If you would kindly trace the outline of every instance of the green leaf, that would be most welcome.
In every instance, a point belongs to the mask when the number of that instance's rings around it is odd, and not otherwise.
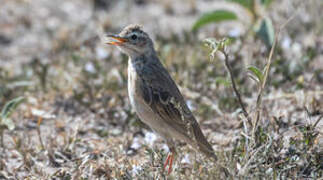
[[[269,47],[271,47],[274,41],[275,35],[274,28],[272,22],[270,18],[265,18],[261,20],[260,24],[258,24],[255,28],[256,35]]]
[[[252,12],[253,10],[254,4],[254,0],[226,0],[228,1],[236,3],[244,7]]]
[[[262,0],[260,1],[263,6],[268,7],[269,7],[269,6],[272,2],[274,0]]]
[[[232,44],[235,40],[235,39],[230,37],[228,38],[227,38],[223,40],[224,42],[223,41],[224,45],[224,46],[228,46]]]
[[[217,40],[214,38],[207,38],[202,41],[206,44],[205,45],[209,47],[212,51],[210,54],[211,55],[211,59],[214,59],[214,56],[217,51],[219,51],[223,52],[227,46],[231,44],[233,40],[233,38],[225,38],[221,40]]]
[[[202,27],[203,26],[211,23],[215,23],[223,21],[236,20],[237,20],[237,17],[235,13],[230,11],[224,10],[217,10],[215,11],[203,14],[195,23],[193,26],[192,30],[195,31],[196,31]]]
[[[216,85],[217,84],[222,85],[226,87],[231,85],[231,81],[230,81],[223,77],[219,77],[215,78]]]
[[[6,128],[7,127],[9,130],[13,130],[15,128],[15,124],[13,122],[10,118],[5,118],[7,119],[3,119],[1,123],[3,126],[4,124]]]
[[[4,106],[1,112],[1,119],[0,124],[7,126],[8,129],[10,130],[14,129],[15,125],[14,124],[9,117],[10,117],[11,113],[18,107],[18,105],[24,101],[24,97],[18,97],[14,99],[13,99],[4,105]]]
[[[250,71],[258,78],[259,82],[261,82],[262,84],[263,80],[263,73],[261,72],[262,71],[257,68],[258,67],[251,66],[247,69]]]

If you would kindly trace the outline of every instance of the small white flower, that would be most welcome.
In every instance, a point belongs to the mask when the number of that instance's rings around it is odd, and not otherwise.
[[[92,62],[87,62],[89,63],[86,63],[85,67],[85,71],[89,72],[90,73],[94,73],[92,74],[96,73],[96,69],[93,64]]]
[[[151,147],[156,140],[157,140],[157,136],[153,133],[151,132],[147,132],[145,135],[144,139],[146,143],[148,143]]]
[[[141,166],[134,165],[133,164],[132,169],[131,171],[133,175],[137,175],[139,172],[140,170],[141,172],[142,168]]]

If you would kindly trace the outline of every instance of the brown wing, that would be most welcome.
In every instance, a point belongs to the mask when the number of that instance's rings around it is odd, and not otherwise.
[[[140,73],[138,73],[143,82],[141,89],[146,103],[150,105],[150,107],[166,121],[171,121],[170,124],[177,124],[182,126],[188,123],[194,123],[196,122],[191,112],[187,106],[182,95],[181,94],[176,85],[164,67],[158,62],[147,62]]]
[[[138,73],[143,82],[141,88],[142,95],[145,101],[151,108],[155,113],[159,115],[162,119],[170,124],[180,132],[184,135],[189,137],[194,140],[200,150],[209,156],[215,157],[212,147],[208,142],[202,132],[196,120],[186,104],[183,97],[180,92],[175,83],[166,70],[158,60],[154,62],[149,62],[145,65],[140,73]]]

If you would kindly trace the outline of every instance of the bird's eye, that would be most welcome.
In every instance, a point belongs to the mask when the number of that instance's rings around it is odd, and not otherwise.
[[[131,38],[132,40],[136,40],[137,39],[137,35],[132,35]]]

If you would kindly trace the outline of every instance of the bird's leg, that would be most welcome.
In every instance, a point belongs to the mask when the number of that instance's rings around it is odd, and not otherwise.
[[[168,175],[171,173],[172,169],[173,162],[175,154],[173,153],[171,153],[171,158],[170,159],[168,171]]]
[[[176,152],[174,147],[171,147],[170,149],[170,153],[168,153],[168,155],[164,164],[164,168],[163,169],[165,170],[168,164],[168,176],[172,171],[172,165],[176,155]]]
[[[163,169],[164,171],[169,163],[170,157],[170,153],[168,153],[168,154],[163,167]]]

